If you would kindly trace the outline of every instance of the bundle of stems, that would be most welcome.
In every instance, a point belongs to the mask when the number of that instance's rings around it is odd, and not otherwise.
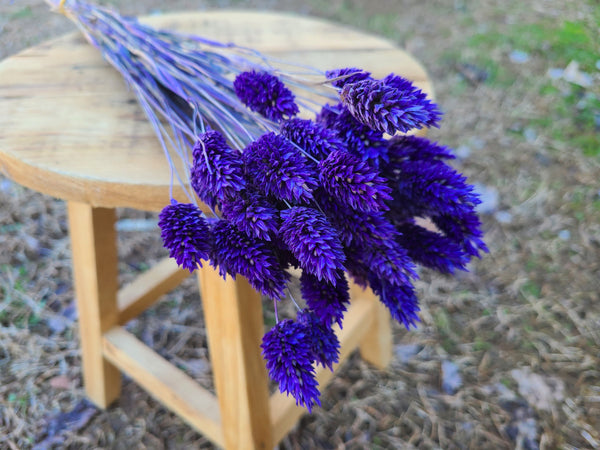
[[[465,269],[468,261],[486,251],[476,210],[479,199],[465,178],[446,162],[454,157],[447,147],[405,133],[425,127],[438,126],[441,115],[436,105],[408,80],[393,74],[377,80],[360,68],[334,68],[325,72],[293,63],[277,61],[253,49],[186,34],[157,30],[110,10],[78,0],[46,0],[75,23],[93,46],[119,71],[139,101],[163,148],[173,178],[186,190],[190,203],[170,202],[160,214],[159,226],[165,247],[181,266],[192,271],[208,260],[224,276],[245,276],[253,287],[273,301],[276,315],[278,302],[288,298],[297,306],[297,318],[280,320],[264,337],[262,346],[270,376],[279,383],[279,387],[309,409],[320,400],[314,373],[316,363],[330,368],[339,358],[339,343],[331,326],[342,323],[349,299],[347,273],[358,284],[371,287],[395,319],[409,328],[418,322],[418,301],[412,281],[417,278],[417,264],[448,274]],[[288,287],[290,267],[301,268],[301,301],[292,298]],[[415,219],[427,218],[438,228],[434,231],[421,227]],[[177,173],[170,151],[183,161],[184,173]],[[212,216],[206,217],[197,206],[200,200],[211,208]],[[300,110],[313,115],[313,120],[297,117]]]

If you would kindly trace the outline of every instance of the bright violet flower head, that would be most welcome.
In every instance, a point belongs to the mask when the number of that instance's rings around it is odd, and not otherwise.
[[[337,136],[335,132],[313,121],[296,118],[282,122],[281,127],[281,134],[318,160],[328,156],[332,151],[345,149],[345,144]]]
[[[211,234],[206,220],[196,205],[173,202],[161,211],[158,224],[160,228],[164,246],[169,249],[170,257],[174,258],[178,265],[192,272],[201,264],[201,260],[207,260],[209,256],[211,240]]]
[[[323,126],[334,131],[338,138],[343,141],[348,151],[362,160],[367,160],[375,166],[378,166],[379,158],[386,159],[387,150],[386,141],[383,136],[383,132],[371,129],[370,127],[358,121],[345,106],[339,104],[337,105],[325,105],[317,117],[317,122]]]
[[[298,149],[282,136],[274,133],[267,133],[251,144],[246,148],[243,154],[247,175],[251,183],[265,195],[290,202],[309,202],[312,198],[312,191],[316,186],[315,175]]]
[[[428,230],[420,226],[408,222],[398,226],[399,233],[397,239],[401,246],[407,250],[409,256],[416,262],[422,265],[439,271],[446,274],[453,273],[455,269],[466,270],[466,265],[469,261],[469,257],[463,250],[460,244],[439,233]]]
[[[317,195],[319,204],[329,219],[331,223],[338,232],[341,242],[347,247],[351,246],[361,248],[367,248],[376,247],[387,241],[394,239],[397,234],[395,226],[389,221],[384,212],[380,211],[370,212],[361,212],[342,204],[328,194],[318,190]]]
[[[325,327],[330,328],[335,322],[342,328],[342,320],[345,312],[350,301],[349,288],[348,283],[343,274],[341,274],[336,284],[321,281],[315,276],[303,271],[300,280],[301,293],[309,309],[313,311],[320,321]]]
[[[390,195],[391,189],[386,185],[385,181],[371,165],[344,151],[334,151],[325,159],[319,163],[319,178],[324,189],[340,203],[356,210],[366,212],[385,210],[389,209],[384,201],[393,199]]]
[[[344,270],[345,255],[338,234],[328,221],[325,215],[314,209],[306,207],[294,207],[281,213],[282,223],[279,231],[282,239],[300,263],[302,268],[315,276],[320,280],[326,280],[335,285],[340,277],[340,270]]]
[[[261,240],[249,237],[246,233],[241,232],[230,222],[226,220],[218,220],[214,225],[212,231],[214,244],[211,254],[211,262],[214,267],[218,267],[220,274],[225,278],[227,273],[235,278],[236,274],[240,274],[247,278],[252,287],[266,296],[277,299],[282,298],[284,290],[289,280],[289,275],[282,269],[274,249],[265,242]]]
[[[425,95],[409,81],[397,76],[392,75],[382,80],[373,80],[367,79],[354,83],[344,85],[340,94],[343,103],[357,120],[373,129],[393,135],[397,132],[406,132],[412,129],[420,129],[424,127],[437,126],[441,115],[436,106]]]
[[[399,285],[391,284],[384,280],[371,275],[369,282],[374,292],[380,297],[380,301],[387,307],[392,317],[408,329],[412,326],[416,328],[416,325],[420,320],[417,314],[420,310],[414,288],[410,283]]]
[[[317,364],[321,364],[323,367],[327,367],[333,371],[333,364],[339,363],[339,353],[340,343],[335,333],[331,328],[324,325],[316,313],[308,309],[304,309],[298,313],[297,320],[305,325],[310,331],[310,335],[312,339],[312,348],[313,356]]]
[[[315,378],[315,371],[313,365],[315,358],[312,330],[303,323],[287,319],[277,323],[263,338],[262,346],[264,359],[268,361],[266,365],[270,378],[278,383],[280,392],[290,394],[296,399],[296,404],[305,406],[310,413],[314,404],[320,405],[318,384]]]
[[[230,148],[220,132],[213,130],[209,130],[200,135],[198,141],[194,147],[193,152],[194,163],[191,174],[191,184],[200,199],[213,208],[219,203],[245,187],[245,182],[243,176],[242,160],[240,152]]]
[[[287,117],[293,117],[299,112],[299,108],[295,102],[293,93],[275,76],[269,73],[261,71],[251,71],[247,72],[243,72],[237,76],[233,84],[237,97],[250,109],[258,113],[271,120],[278,122]]]
[[[370,73],[358,68],[348,67],[350,68],[343,68],[331,70],[326,72],[327,79],[332,80],[332,84],[334,87],[341,88],[346,84],[353,83],[366,79],[370,79]]]
[[[223,217],[227,219],[240,230],[246,233],[248,236],[269,241],[271,240],[271,236],[276,234],[279,226],[279,212],[265,197],[255,192],[249,191],[244,191],[235,197],[223,202],[222,209]]]

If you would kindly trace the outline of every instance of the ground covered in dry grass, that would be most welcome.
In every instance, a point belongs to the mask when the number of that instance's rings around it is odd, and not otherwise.
[[[169,1],[109,2],[132,14],[160,13],[185,8],[250,7],[286,10],[323,17],[386,36],[414,53],[430,71],[445,118],[440,129],[429,135],[458,151],[457,166],[476,183],[485,200],[482,211],[489,254],[454,279],[423,272],[418,288],[422,303],[421,326],[414,332],[395,327],[395,356],[390,368],[378,372],[354,355],[323,394],[323,407],[306,417],[282,443],[280,448],[600,448],[600,160],[600,93],[599,8],[593,0],[472,1],[362,0],[305,1],[277,0]],[[36,194],[0,176],[0,448],[50,448],[50,442],[69,448],[211,448],[210,444],[127,379],[120,402],[106,411],[98,411],[85,402],[82,389],[65,208],[63,202]],[[127,327],[202,383],[210,387],[210,366],[194,278]],[[41,1],[23,0],[0,4],[0,59],[42,40],[74,29],[64,18],[51,14]],[[126,281],[164,255],[152,214],[122,210],[120,226],[121,281]]]

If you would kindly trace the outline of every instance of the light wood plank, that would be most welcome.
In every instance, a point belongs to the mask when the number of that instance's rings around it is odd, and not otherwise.
[[[333,326],[340,342],[340,362],[334,366],[334,372],[320,366],[316,370],[316,377],[319,384],[319,388],[322,392],[333,377],[339,367],[358,346],[373,324],[376,305],[363,296],[352,300],[352,303],[344,319],[344,326],[341,330],[337,325]],[[306,413],[306,409],[296,406],[294,397],[277,392],[270,397],[271,423],[274,442],[278,443],[295,425],[300,417]]]
[[[136,317],[152,305],[163,295],[175,288],[190,275],[189,271],[180,268],[172,258],[165,258],[148,270],[140,275],[133,281],[119,290],[118,294],[119,324],[123,324]]]
[[[99,408],[105,408],[120,396],[121,376],[119,370],[105,359],[102,354],[102,333],[116,324],[118,319],[118,312],[116,299],[118,285],[117,274],[117,257],[115,223],[115,213],[114,209],[94,208],[84,203],[68,202],[68,210],[76,300],[78,310],[84,385],[87,395]]]
[[[201,292],[211,360],[216,390],[221,412],[223,426],[224,444],[227,449],[271,449],[273,445],[270,424],[268,381],[265,363],[261,355],[260,345],[264,331],[261,299],[244,278],[238,275],[236,282],[229,277],[226,282],[215,270],[207,264],[197,272]]]
[[[223,436],[221,432],[221,420],[218,403],[215,397],[205,389],[201,387],[191,378],[156,353],[123,328],[117,326],[106,332],[103,339],[103,354],[116,366],[125,372],[154,397],[217,445],[223,446]]]
[[[361,356],[365,360],[380,369],[387,367],[391,361],[392,355],[392,346],[393,340],[391,328],[391,321],[390,314],[386,307],[380,302],[378,296],[374,294],[370,287],[364,290],[359,286],[351,282],[350,284],[351,298],[361,298],[373,304],[373,320],[370,326],[367,330],[359,346]]]

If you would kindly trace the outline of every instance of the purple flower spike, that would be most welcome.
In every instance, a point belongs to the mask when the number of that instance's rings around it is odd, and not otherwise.
[[[436,160],[417,160],[396,161],[384,170],[384,174],[390,180],[390,184],[393,188],[393,195],[392,209],[397,213],[415,216],[424,216],[436,214],[447,214],[458,216],[473,211],[475,207],[480,201],[472,185],[468,184],[466,177],[442,161]]]
[[[411,284],[399,285],[393,285],[375,277],[370,277],[370,284],[374,292],[379,296],[380,300],[388,309],[392,317],[407,328],[409,331],[411,326],[415,328],[420,320],[417,314],[420,310],[414,288]]]
[[[337,233],[323,214],[314,209],[306,207],[294,207],[281,213],[282,223],[280,230],[280,235],[282,239],[300,263],[302,268],[315,276],[320,280],[326,280],[335,285],[340,277],[340,270],[344,270],[345,255]]]
[[[233,196],[245,187],[241,155],[238,151],[231,149],[220,132],[214,130],[210,130],[201,134],[193,150],[194,163],[191,173],[191,185],[201,200],[213,208],[219,203],[229,197]]]
[[[299,108],[295,102],[293,93],[275,76],[266,72],[249,71],[251,72],[243,72],[238,75],[233,83],[236,95],[247,107],[256,112],[271,120],[279,122],[286,117],[293,117],[299,112]]]
[[[291,202],[309,202],[312,198],[312,191],[316,186],[315,176],[300,151],[283,137],[271,132],[260,137],[258,141],[252,143],[243,151],[243,156],[246,167],[246,171],[251,182],[266,195]]]
[[[211,262],[214,268],[218,267],[221,275],[225,278],[229,273],[234,279],[237,273],[247,278],[252,287],[268,297],[278,299],[282,298],[284,290],[290,277],[282,268],[273,249],[263,241],[252,238],[240,231],[227,220],[218,220],[213,228],[213,248],[211,256]]]
[[[393,199],[390,195],[391,190],[385,183],[384,178],[380,177],[376,169],[345,151],[334,151],[324,160],[319,163],[319,178],[324,189],[340,203],[356,210],[366,212],[388,210],[385,201]]]
[[[222,209],[223,216],[236,226],[240,230],[246,233],[248,236],[269,241],[271,240],[271,235],[276,234],[279,226],[278,220],[279,216],[279,211],[262,196],[258,193],[245,191],[234,198],[223,202]]]
[[[278,383],[280,392],[290,394],[295,398],[296,404],[305,406],[310,413],[314,404],[320,405],[318,385],[315,376],[315,371],[312,364],[314,360],[313,339],[310,330],[305,324],[287,319],[280,322],[264,335],[262,345],[262,354],[267,363],[266,365],[270,378]]]
[[[375,212],[359,212],[341,204],[327,194],[323,194],[319,189],[317,199],[319,204],[332,224],[338,232],[342,243],[346,246],[351,246],[363,248],[375,247],[395,238],[397,234],[395,227],[386,217],[384,213],[379,211]]]
[[[410,223],[404,223],[398,227],[399,234],[397,239],[401,246],[407,250],[409,256],[416,262],[430,268],[435,269],[443,273],[453,273],[455,269],[467,270],[465,266],[469,262],[469,258],[458,243],[439,233],[434,232],[417,225]]]
[[[170,250],[170,257],[174,258],[179,266],[192,272],[200,265],[202,259],[207,260],[209,257],[211,237],[208,225],[200,210],[193,204],[178,203],[174,201],[160,212],[158,224],[160,228],[164,247]]]
[[[396,136],[387,141],[388,157],[391,165],[398,161],[407,160],[425,160],[429,161],[436,160],[440,160],[455,159],[455,157],[449,148],[430,141],[425,138],[414,136]]]
[[[449,238],[458,243],[466,254],[471,256],[480,257],[480,252],[490,252],[482,239],[481,223],[474,209],[473,210],[464,212],[455,216],[448,214],[443,214],[431,217],[436,226]]]
[[[335,132],[324,127],[310,120],[294,118],[283,122],[281,125],[281,134],[317,159],[322,159],[328,156],[332,151],[345,149],[344,143],[337,137]]]
[[[348,151],[362,160],[368,160],[372,165],[377,166],[380,158],[387,160],[387,150],[386,141],[383,136],[383,132],[374,130],[363,124],[353,117],[349,110],[339,103],[337,106],[325,105],[317,117],[317,122],[324,127],[331,128],[344,143]]]
[[[307,305],[319,319],[320,323],[329,329],[335,322],[342,328],[342,319],[350,301],[348,281],[341,273],[336,285],[327,282],[321,281],[315,276],[303,271],[300,278],[301,294]]]
[[[312,339],[312,348],[313,356],[318,364],[328,368],[333,372],[333,364],[339,363],[339,353],[340,343],[334,331],[329,327],[324,326],[317,314],[309,309],[305,309],[298,313],[297,320],[305,325],[310,331]]]
[[[411,278],[418,278],[414,265],[406,250],[395,241],[390,241],[386,242],[382,242],[381,245],[371,248],[362,248],[362,258],[371,271],[381,279],[392,285],[402,285],[409,284]]]
[[[358,68],[341,68],[326,72],[326,78],[333,81],[331,82],[334,87],[341,88],[346,84],[353,83],[367,79],[370,79],[370,73]]]
[[[389,76],[383,80],[365,80],[343,86],[341,93],[342,102],[357,120],[373,129],[393,135],[397,132],[406,132],[412,129],[420,129],[424,127],[437,126],[441,115],[436,105],[426,98],[425,94],[417,88],[409,81],[397,76]]]

